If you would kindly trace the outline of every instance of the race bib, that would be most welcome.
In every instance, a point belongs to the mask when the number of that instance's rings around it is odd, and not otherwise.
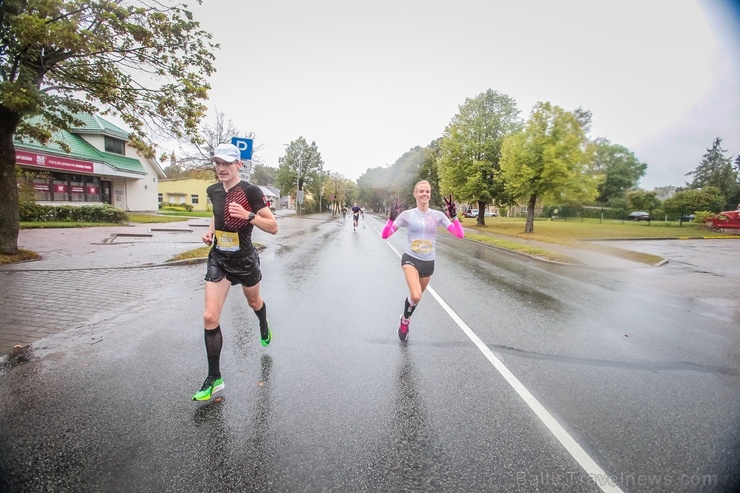
[[[238,232],[229,232],[217,230],[215,231],[216,243],[216,247],[219,251],[234,252],[239,250],[239,239]]]
[[[432,250],[432,242],[428,240],[413,240],[411,243],[411,250],[418,253],[430,253]]]

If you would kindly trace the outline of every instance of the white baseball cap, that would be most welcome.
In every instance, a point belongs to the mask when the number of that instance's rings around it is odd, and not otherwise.
[[[237,161],[241,161],[241,157],[240,152],[238,148],[232,144],[226,143],[222,144],[219,144],[214,151],[213,158],[219,158],[229,163]]]

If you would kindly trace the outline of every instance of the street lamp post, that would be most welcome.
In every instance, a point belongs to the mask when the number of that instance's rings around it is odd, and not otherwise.
[[[299,163],[297,171],[296,186],[296,213],[299,217],[300,216],[299,197],[299,192],[300,170],[300,165]]]

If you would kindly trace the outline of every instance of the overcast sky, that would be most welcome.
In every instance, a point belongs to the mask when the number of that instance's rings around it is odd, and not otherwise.
[[[265,164],[276,167],[286,144],[300,137],[316,142],[326,169],[356,180],[369,168],[390,165],[415,145],[425,146],[441,135],[464,101],[492,88],[516,99],[523,118],[528,116],[535,102],[548,101],[569,110],[582,107],[593,112],[591,137],[604,137],[633,151],[649,168],[639,185],[649,190],[657,186],[685,184],[687,172],[694,170],[715,137],[721,137],[729,155],[740,155],[740,23],[736,3],[719,0],[567,0],[559,1],[541,0],[379,0],[361,2],[349,0],[205,0],[202,6],[190,5],[204,29],[222,46],[216,53],[217,72],[211,80],[210,109],[223,113],[243,132],[255,132],[255,146],[262,145],[260,156]]]

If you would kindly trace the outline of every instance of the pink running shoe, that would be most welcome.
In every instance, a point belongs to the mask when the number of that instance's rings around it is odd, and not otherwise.
[[[401,314],[399,329],[398,330],[398,335],[401,341],[406,341],[406,340],[408,336],[409,328],[409,324],[410,320],[408,319],[407,318],[404,322],[404,318]]]

